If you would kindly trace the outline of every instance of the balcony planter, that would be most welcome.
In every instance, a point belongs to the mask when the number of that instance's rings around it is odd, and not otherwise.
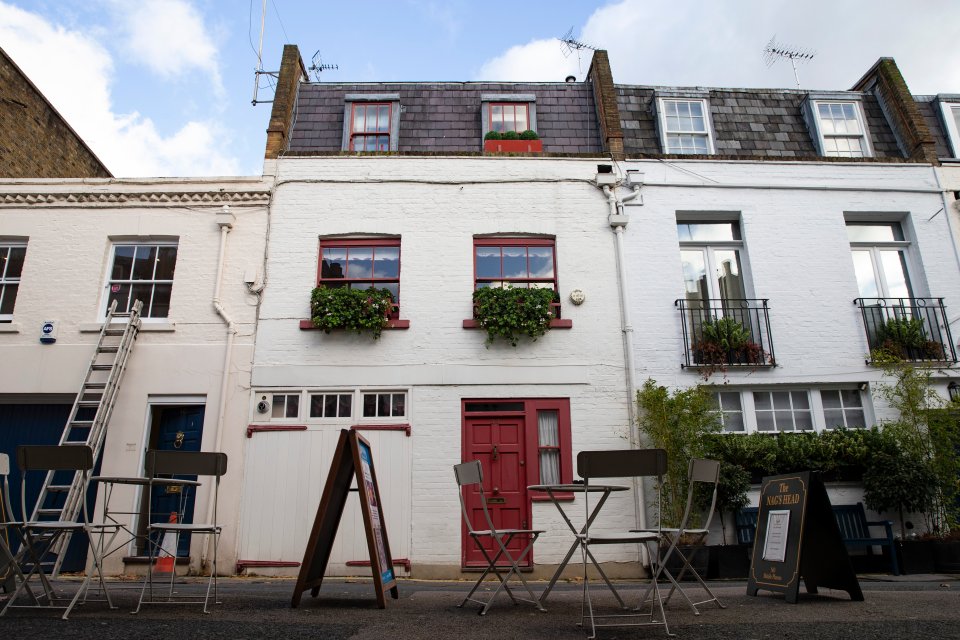
[[[484,140],[484,152],[493,153],[542,153],[543,147],[541,140]]]
[[[488,332],[485,343],[488,348],[498,337],[508,341],[512,346],[516,347],[520,338],[525,336],[535,340],[547,332],[558,315],[557,308],[558,296],[554,289],[485,287],[473,292],[474,318],[478,326]]]

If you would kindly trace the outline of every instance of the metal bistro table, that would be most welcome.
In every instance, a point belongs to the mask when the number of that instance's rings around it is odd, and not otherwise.
[[[183,500],[182,487],[198,487],[202,484],[196,480],[172,478],[127,477],[116,476],[95,476],[90,479],[104,485],[103,498],[103,521],[119,525],[118,534],[121,529],[127,534],[121,543],[110,549],[101,549],[103,558],[110,555],[125,547],[142,536],[135,532],[133,523],[128,524],[122,519],[117,519],[118,516],[131,515],[142,515],[140,512],[110,510],[110,504],[113,492],[117,485],[138,486],[143,487],[164,486],[171,492],[182,493],[178,513],[182,519],[184,504]],[[113,544],[114,535],[107,543],[107,547]],[[141,499],[150,500],[150,495],[145,495]]]
[[[584,546],[581,537],[586,529],[587,523],[591,525],[612,492],[627,491],[630,487],[619,485],[606,485],[590,484],[588,489],[581,483],[565,484],[531,485],[527,490],[547,493],[575,538],[573,543],[540,597],[540,604],[544,603],[576,550],[583,545],[588,557],[620,604],[621,608],[626,608],[626,605],[592,554],[588,547]],[[557,494],[572,493],[603,493],[592,509],[584,526],[578,531],[563,508]]]

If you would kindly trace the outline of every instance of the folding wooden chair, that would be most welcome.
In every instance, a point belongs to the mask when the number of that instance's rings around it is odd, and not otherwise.
[[[589,497],[591,480],[603,478],[654,477],[657,481],[657,513],[660,512],[660,486],[667,467],[667,452],[663,449],[584,451],[577,456],[577,470],[585,485],[584,499],[587,518],[581,538],[584,570],[580,626],[586,626],[589,617],[590,632],[588,638],[596,638],[596,629],[606,627],[662,626],[669,637],[676,634],[670,633],[657,580],[658,574],[652,571],[648,593],[652,591],[653,597],[649,600],[646,595],[640,601],[650,601],[650,612],[639,611],[634,613],[601,614],[595,613],[590,591],[590,580],[588,570],[588,548],[593,545],[633,543],[643,545],[651,558],[655,558],[664,539],[659,530],[640,531],[602,532],[591,531]]]
[[[22,446],[18,448],[18,463],[22,471],[21,484],[21,502],[23,518],[18,527],[23,546],[19,555],[23,579],[0,614],[4,615],[12,608],[64,609],[62,618],[66,620],[76,604],[86,592],[95,573],[110,608],[114,608],[102,574],[102,557],[95,540],[105,535],[115,535],[119,525],[111,523],[91,523],[86,497],[90,472],[94,465],[92,448],[85,445],[62,445],[58,446]],[[81,510],[82,520],[29,520],[26,499],[27,476],[34,471],[48,473],[66,472],[81,473]],[[92,559],[83,581],[67,605],[57,604],[67,598],[57,596],[43,569],[45,560],[59,542],[68,536],[79,533],[86,533]],[[42,596],[36,598],[30,589],[29,582],[35,575],[40,582],[44,592]],[[17,599],[25,590],[31,598],[31,604],[18,604]],[[69,478],[65,484],[69,484],[73,478]]]
[[[521,529],[498,529],[494,526],[488,510],[482,483],[482,470],[480,461],[476,460],[454,466],[456,480],[460,489],[460,498],[462,513],[470,538],[474,541],[486,560],[487,566],[463,601],[457,606],[462,607],[469,601],[483,605],[479,613],[484,616],[502,588],[516,605],[520,601],[532,603],[542,612],[544,609],[521,573],[519,565],[531,550],[535,542],[543,530]],[[482,513],[488,529],[481,530],[475,529],[465,499],[465,490],[474,486],[480,501]],[[499,584],[488,600],[484,601],[472,597],[486,577],[491,572],[498,578]],[[517,576],[530,597],[530,600],[517,597],[507,583],[512,576]],[[507,548],[515,538],[519,540],[528,539],[527,543],[515,557]],[[500,571],[506,567],[496,565],[504,557],[510,564],[509,569],[504,576]],[[492,556],[483,542],[492,541],[494,554]]]
[[[153,481],[160,477],[175,475],[198,476],[211,476],[216,479],[212,494],[214,523],[152,522],[147,525],[147,543],[149,559],[148,568],[137,607],[134,613],[139,613],[142,604],[203,603],[203,613],[208,613],[211,590],[213,591],[213,603],[218,605],[217,578],[218,543],[222,527],[217,522],[217,504],[220,479],[227,471],[227,454],[216,452],[193,452],[149,450],[146,459],[146,473],[151,482],[146,495],[152,494]],[[154,562],[160,552],[164,535],[168,532],[175,533],[177,541],[175,548],[179,547],[179,536],[183,534],[199,534],[212,536],[214,549],[211,569],[205,596],[202,600],[196,595],[182,595],[176,592],[176,567],[175,560],[165,595],[154,595]]]
[[[657,575],[664,574],[668,576],[673,584],[663,602],[668,603],[674,592],[679,591],[690,607],[695,615],[699,615],[698,605],[716,603],[719,608],[726,608],[706,584],[692,563],[697,553],[702,550],[708,537],[711,523],[716,507],[720,467],[720,461],[701,459],[691,459],[688,469],[688,483],[687,502],[681,523],[678,528],[660,528],[663,539],[657,565]],[[693,602],[679,583],[689,572],[709,597],[705,600]],[[670,557],[675,554],[683,563],[676,576],[671,576],[666,564]],[[711,491],[708,511],[703,511],[701,505],[706,503],[704,490]],[[649,597],[649,588],[643,599]]]

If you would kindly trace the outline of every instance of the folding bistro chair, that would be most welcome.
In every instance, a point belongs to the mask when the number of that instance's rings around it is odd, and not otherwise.
[[[107,535],[116,535],[118,525],[110,523],[91,523],[86,497],[90,472],[94,465],[92,448],[85,445],[62,445],[58,446],[22,446],[18,448],[18,463],[21,469],[21,505],[23,518],[19,526],[23,546],[19,555],[23,579],[10,598],[0,615],[4,615],[12,608],[64,609],[62,619],[67,619],[74,607],[87,590],[95,573],[110,608],[114,608],[102,575],[102,556],[95,540]],[[31,521],[27,514],[26,493],[27,475],[33,471],[48,473],[69,472],[81,474],[80,492],[82,520]],[[87,535],[92,560],[82,583],[67,605],[57,604],[67,599],[57,596],[43,570],[45,559],[61,541],[65,545],[69,535],[83,533]],[[36,575],[44,591],[43,597],[35,597],[30,589],[29,582]],[[24,590],[28,593],[32,603],[24,605],[15,603]],[[71,478],[62,484],[70,484]]]
[[[12,552],[11,542],[11,531],[20,524],[13,520],[12,511],[9,495],[9,483],[8,479],[10,471],[9,456],[4,453],[0,453],[0,587],[7,593],[12,593],[16,588],[18,584],[24,581],[24,577],[17,561]],[[30,597],[33,598],[33,593],[29,592]]]
[[[159,478],[175,475],[210,476],[216,478],[212,493],[214,523],[150,522],[147,528],[148,568],[137,607],[134,613],[138,613],[143,604],[191,603],[204,605],[203,612],[208,614],[211,588],[213,592],[213,603],[218,605],[217,578],[218,543],[222,527],[217,522],[217,504],[220,479],[227,471],[227,454],[216,452],[193,452],[149,450],[146,457],[146,475],[150,480],[147,496],[152,492],[154,482]],[[177,541],[175,549],[179,547],[179,539],[181,534],[198,534],[212,536],[214,549],[211,569],[205,596],[202,600],[196,595],[179,595],[175,593],[176,579],[176,560],[169,577],[169,584],[162,589],[166,595],[154,595],[154,563],[160,551],[166,532],[174,533]]]
[[[608,544],[639,544],[645,547],[650,558],[658,558],[658,551],[664,539],[659,530],[639,531],[596,531],[596,526],[591,532],[589,497],[591,480],[604,478],[651,477],[657,478],[657,513],[660,511],[660,485],[667,468],[666,450],[660,449],[634,450],[583,451],[577,455],[577,470],[585,485],[584,499],[587,517],[581,538],[584,571],[580,625],[585,627],[589,618],[590,632],[588,638],[596,638],[596,629],[605,627],[662,626],[667,634],[671,635],[666,619],[656,573],[652,570],[648,593],[652,591],[649,612],[606,614],[595,614],[590,591],[590,580],[588,570],[588,550],[590,546]],[[645,594],[641,604],[648,599]]]
[[[720,467],[720,461],[701,459],[691,459],[688,470],[688,484],[687,501],[680,528],[660,528],[663,539],[661,550],[667,549],[658,559],[657,574],[663,573],[669,576],[666,564],[670,556],[675,554],[683,563],[678,575],[670,577],[673,585],[663,602],[667,604],[675,591],[679,591],[696,616],[700,614],[697,605],[716,603],[719,608],[726,608],[710,589],[691,563],[698,552],[702,550],[708,537],[711,523],[716,507]],[[710,598],[697,602],[693,602],[679,583],[689,571]],[[710,491],[709,511],[704,513],[701,505],[706,503],[704,489]],[[700,527],[700,517],[704,518]],[[649,595],[649,589],[644,599]]]
[[[454,465],[455,476],[460,490],[460,499],[463,517],[470,537],[474,541],[486,560],[487,566],[463,601],[457,606],[462,607],[469,601],[483,605],[479,613],[484,616],[502,588],[516,605],[520,601],[533,603],[540,611],[545,611],[521,573],[519,565],[531,550],[535,541],[544,530],[520,529],[496,529],[489,514],[482,483],[482,470],[480,460]],[[476,530],[464,497],[464,487],[475,487],[479,498],[482,512],[488,529]],[[472,597],[486,577],[491,572],[498,578],[499,584],[488,600],[484,601]],[[514,574],[518,578],[531,599],[520,598],[515,595],[507,583]],[[507,548],[515,538],[529,540],[515,557]],[[511,564],[505,576],[500,571],[506,567],[496,565],[503,557]],[[492,542],[493,557],[484,542]]]

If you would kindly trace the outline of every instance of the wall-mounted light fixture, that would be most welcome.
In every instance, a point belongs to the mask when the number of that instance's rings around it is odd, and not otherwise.
[[[865,392],[868,390],[869,386],[867,382],[862,382],[858,384],[858,388],[861,392]]]
[[[956,401],[960,400],[960,384],[956,381],[951,381],[947,387],[948,391],[949,399],[952,401]]]

